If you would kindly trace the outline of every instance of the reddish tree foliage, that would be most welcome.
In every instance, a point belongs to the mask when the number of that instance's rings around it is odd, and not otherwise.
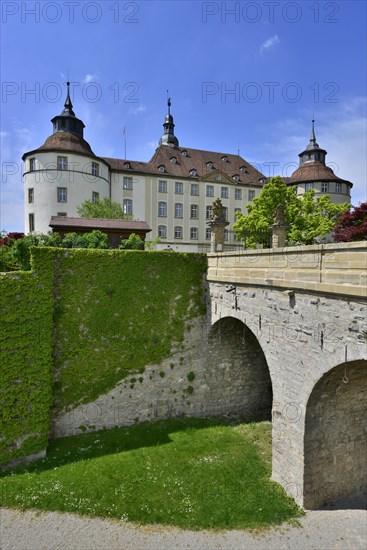
[[[18,232],[9,232],[9,233],[3,236],[0,240],[0,246],[5,246],[3,245],[11,246],[15,241],[19,239],[24,238],[24,233]]]
[[[336,242],[346,242],[367,240],[367,203],[365,202],[358,205],[360,206],[354,207],[351,211],[343,213],[334,229],[334,238]]]

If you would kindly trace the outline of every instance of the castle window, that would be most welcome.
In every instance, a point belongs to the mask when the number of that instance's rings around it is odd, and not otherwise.
[[[223,207],[224,214],[226,222],[227,220],[228,222],[228,209],[227,207]]]
[[[126,214],[131,215],[133,211],[133,201],[130,199],[124,199],[123,202],[123,210],[124,214]]]
[[[167,181],[163,180],[159,180],[158,185],[158,192],[161,193],[166,193],[167,191]]]
[[[183,204],[181,203],[175,203],[174,212],[175,219],[176,218],[182,218],[183,216]]]
[[[196,240],[197,238],[198,240],[198,228],[196,227],[191,227],[190,230],[190,239]]]
[[[253,190],[249,190],[248,193],[248,201],[252,201],[255,197],[255,191]]]
[[[199,196],[199,185],[197,184],[191,184],[191,195],[194,196]]]
[[[211,170],[212,168],[213,170],[213,163],[209,161],[209,162],[206,163],[207,168]]]
[[[212,185],[207,185],[206,188],[206,196],[209,197],[214,197],[214,186]]]
[[[129,162],[125,162],[124,165],[125,168],[127,169],[131,169],[131,166]]]
[[[62,187],[58,187],[57,190],[57,202],[67,203],[67,188]]]
[[[242,173],[246,173],[248,172],[246,166],[242,166],[241,165],[240,170]]]
[[[180,226],[175,226],[174,231],[174,238],[177,239],[182,239],[183,237],[183,228]]]
[[[223,162],[228,162],[228,157],[226,156],[222,156],[221,159]]]
[[[99,201],[99,192],[92,192],[92,202],[95,203],[98,201]]]
[[[158,217],[166,217],[167,215],[167,203],[162,201],[158,203]]]
[[[197,219],[198,217],[198,205],[194,204],[191,204],[190,207],[190,218],[193,219]]]
[[[92,161],[92,166],[91,171],[93,176],[99,176],[99,165],[97,163],[93,162]]]
[[[211,217],[211,213],[212,209],[211,205],[207,205],[206,208],[206,219],[210,219]]]
[[[324,193],[328,193],[329,191],[329,183],[327,182],[322,182],[321,185],[321,192]]]
[[[195,177],[197,177],[197,171],[195,169],[191,169],[193,170],[190,170],[190,176]]]
[[[57,159],[57,169],[62,171],[64,170],[68,170],[68,161],[67,157],[62,156],[58,156]]]
[[[221,198],[228,198],[228,187],[221,187]]]
[[[31,171],[35,171],[36,167],[36,160],[35,158],[31,158],[29,162],[29,170]]]
[[[238,200],[242,200],[242,189],[235,189],[235,199]]]
[[[176,157],[171,157],[170,159],[171,163],[176,164],[177,162],[177,161]]]
[[[165,171],[165,167],[164,165],[160,165],[158,168],[160,172],[164,173]]]
[[[238,174],[235,174],[232,178],[233,180],[238,182],[239,180],[240,179]]]
[[[228,241],[229,235],[228,231],[226,228],[224,231],[224,241]]]
[[[341,183],[338,183],[338,181],[335,185],[335,192],[337,193],[341,193],[342,191],[342,187]]]
[[[162,238],[166,238],[167,234],[166,230],[166,226],[164,225],[159,225],[158,228],[158,237]]]
[[[67,213],[65,212],[57,212],[57,216],[60,217],[67,217]]]
[[[184,149],[181,153],[183,157],[187,157],[188,155],[187,151],[185,150]]]
[[[305,186],[305,190],[306,192],[313,189],[314,185],[313,183],[306,183]]]
[[[34,190],[33,188],[29,188],[28,191],[28,203],[33,203],[34,201]]]
[[[235,218],[236,220],[236,213],[241,213],[241,208],[235,208],[234,210]]]
[[[123,189],[129,190],[133,189],[133,178],[131,177],[124,177],[123,180]]]
[[[181,182],[175,182],[175,194],[183,194],[183,183]]]
[[[208,227],[207,226],[205,234],[205,238],[206,240],[210,240],[211,238],[211,229],[212,228]]]
[[[33,214],[29,214],[29,232],[33,232],[35,229],[35,227],[34,214],[32,213]]]

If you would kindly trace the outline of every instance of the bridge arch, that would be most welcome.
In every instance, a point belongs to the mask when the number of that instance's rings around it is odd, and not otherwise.
[[[322,376],[312,390],[307,403],[306,410],[304,440],[304,506],[309,509],[316,508],[324,503],[366,492],[367,478],[366,455],[367,378],[366,376],[367,362],[364,358],[337,365]]]
[[[207,361],[206,371],[208,378],[216,377],[232,385],[230,397],[226,396],[226,402],[223,408],[223,413],[229,416],[249,420],[271,420],[272,398],[272,384],[266,358],[258,340],[252,331],[239,319],[231,316],[218,319],[212,326],[208,336]]]

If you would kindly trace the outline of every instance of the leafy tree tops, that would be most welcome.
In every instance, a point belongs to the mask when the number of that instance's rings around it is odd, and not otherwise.
[[[238,240],[243,240],[247,232],[254,233],[266,230],[274,223],[274,212],[279,204],[284,205],[285,221],[288,226],[287,235],[287,245],[314,244],[317,238],[325,235],[333,229],[341,214],[349,210],[349,204],[345,203],[338,205],[332,203],[326,194],[314,200],[315,190],[307,191],[301,198],[296,195],[294,187],[287,187],[281,178],[278,176],[271,179],[269,183],[265,184],[260,195],[253,200],[253,204],[247,205],[248,215],[238,213],[233,229]],[[246,239],[253,245],[257,244]]]
[[[91,218],[114,219],[125,219],[129,220],[133,217],[124,213],[123,208],[119,202],[112,201],[108,198],[104,198],[95,202],[91,200],[86,200],[77,207],[77,211],[80,216],[84,218]]]
[[[334,238],[336,242],[346,242],[367,240],[367,202],[358,204],[360,206],[354,207],[352,211],[346,211],[340,218],[334,230]]]

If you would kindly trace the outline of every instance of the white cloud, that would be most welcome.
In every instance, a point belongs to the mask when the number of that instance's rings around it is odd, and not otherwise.
[[[263,51],[272,47],[276,44],[280,42],[278,35],[274,35],[266,40],[261,46],[260,49],[260,53],[263,53]]]
[[[95,82],[98,78],[99,77],[95,74],[87,73],[83,80],[84,85],[85,84],[87,84],[91,82]]]
[[[142,113],[146,111],[147,111],[147,107],[145,105],[141,104],[136,108],[131,108],[129,112],[135,115]]]

